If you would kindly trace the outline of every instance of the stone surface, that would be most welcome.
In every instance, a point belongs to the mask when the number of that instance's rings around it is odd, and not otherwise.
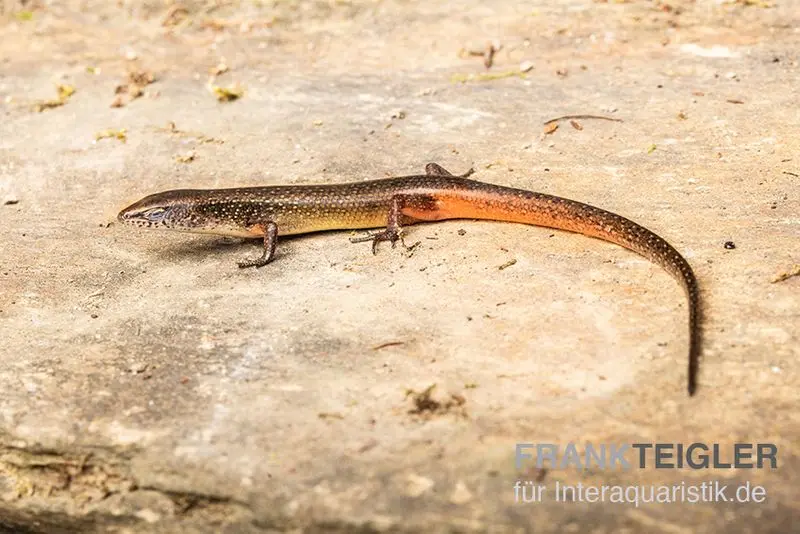
[[[799,513],[796,486],[800,465],[789,452],[798,441],[800,277],[771,281],[800,262],[798,3],[640,2],[276,2],[251,3],[43,2],[30,8],[5,0],[0,32],[0,198],[17,201],[0,204],[0,527],[12,532],[589,532],[748,532],[788,532]],[[235,260],[259,253],[258,246],[207,236],[137,232],[113,222],[118,209],[146,194],[169,188],[334,182],[419,173],[430,160],[459,173],[474,165],[477,179],[575,198],[633,218],[671,241],[696,269],[702,289],[705,339],[699,393],[685,396],[686,308],[680,288],[662,270],[626,250],[581,236],[512,224],[454,221],[409,228],[407,240],[421,243],[412,253],[383,246],[376,257],[343,232],[284,239],[275,262],[260,270],[238,270]],[[774,442],[780,449],[776,470],[514,470],[516,442],[586,443],[675,442]],[[552,492],[556,482],[629,485],[723,483],[764,485],[769,498],[761,504],[514,503],[514,481],[540,479]],[[625,122],[582,119],[544,135],[547,120],[572,113],[611,116]],[[415,413],[414,399],[432,385],[440,409]],[[244,91],[237,101],[218,102],[213,86]],[[491,44],[499,48],[488,71],[480,54]]]

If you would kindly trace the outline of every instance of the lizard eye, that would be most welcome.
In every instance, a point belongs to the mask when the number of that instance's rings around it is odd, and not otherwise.
[[[143,213],[142,216],[151,222],[161,222],[169,211],[165,208],[161,207],[157,207],[148,210]]]

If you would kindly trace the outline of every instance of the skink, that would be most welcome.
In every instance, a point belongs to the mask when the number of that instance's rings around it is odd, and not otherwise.
[[[481,219],[522,223],[571,231],[621,245],[655,262],[675,277],[685,290],[688,302],[689,347],[688,370],[688,394],[693,395],[696,389],[700,355],[699,294],[697,281],[690,265],[680,253],[661,237],[626,218],[590,205],[555,196],[480,182],[468,178],[473,170],[457,177],[433,162],[426,165],[426,174],[360,182],[322,185],[275,186],[201,190],[173,190],[149,195],[121,211],[117,220],[130,225],[239,237],[263,239],[264,252],[260,257],[240,262],[239,267],[262,267],[273,259],[278,236],[330,230],[386,228],[381,231],[352,241],[372,241],[373,253],[381,241],[395,242],[401,239],[403,225],[448,219]]]

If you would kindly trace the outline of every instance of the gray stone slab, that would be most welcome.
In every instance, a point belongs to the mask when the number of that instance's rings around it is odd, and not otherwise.
[[[25,8],[7,0],[0,11],[0,440],[0,529],[27,532],[789,532],[798,513],[797,409],[800,276],[772,282],[800,262],[798,6],[733,3],[466,2],[400,2],[140,3],[68,2]],[[505,223],[454,221],[409,227],[407,240],[421,243],[412,253],[383,246],[377,255],[338,232],[281,240],[276,261],[261,270],[238,270],[236,260],[260,253],[256,243],[184,234],[138,232],[114,223],[116,211],[139,197],[162,189],[340,182],[419,173],[430,160],[459,173],[475,166],[477,179],[578,199],[629,217],[662,235],[689,259],[701,283],[704,314],[704,347],[699,393],[686,397],[686,307],[680,287],[656,266],[618,247],[573,234]],[[779,467],[773,470],[515,470],[513,449],[518,442],[630,443],[635,442],[773,442],[780,448]],[[514,503],[514,482],[528,480],[590,485],[759,484],[768,490],[766,503],[641,504]],[[156,76],[139,98],[111,107],[131,68]],[[580,119],[545,135],[544,121],[569,114],[605,115],[624,122]],[[439,411],[414,413],[413,395],[433,385]],[[245,94],[234,102],[219,102],[209,88],[239,84]],[[36,103],[55,99],[58,84],[76,89],[62,105],[36,112]],[[488,71],[477,53],[492,41],[501,46]]]

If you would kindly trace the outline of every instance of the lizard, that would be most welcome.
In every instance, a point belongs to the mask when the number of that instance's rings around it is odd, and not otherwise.
[[[479,219],[521,223],[570,231],[616,244],[638,253],[664,268],[682,285],[687,298],[689,337],[687,389],[690,396],[696,392],[701,347],[700,332],[700,300],[697,280],[688,261],[667,241],[648,229],[624,217],[591,205],[552,195],[486,183],[470,179],[473,169],[461,175],[454,175],[436,163],[428,163],[425,174],[356,182],[321,185],[288,185],[215,189],[187,189],[166,191],[149,195],[122,210],[117,217],[120,222],[140,227],[159,228],[263,240],[263,252],[260,257],[239,262],[240,268],[261,267],[273,260],[279,236],[331,230],[384,228],[366,237],[351,238],[352,242],[371,241],[374,254],[380,242],[389,241],[393,246],[401,239],[404,225],[450,219]]]

